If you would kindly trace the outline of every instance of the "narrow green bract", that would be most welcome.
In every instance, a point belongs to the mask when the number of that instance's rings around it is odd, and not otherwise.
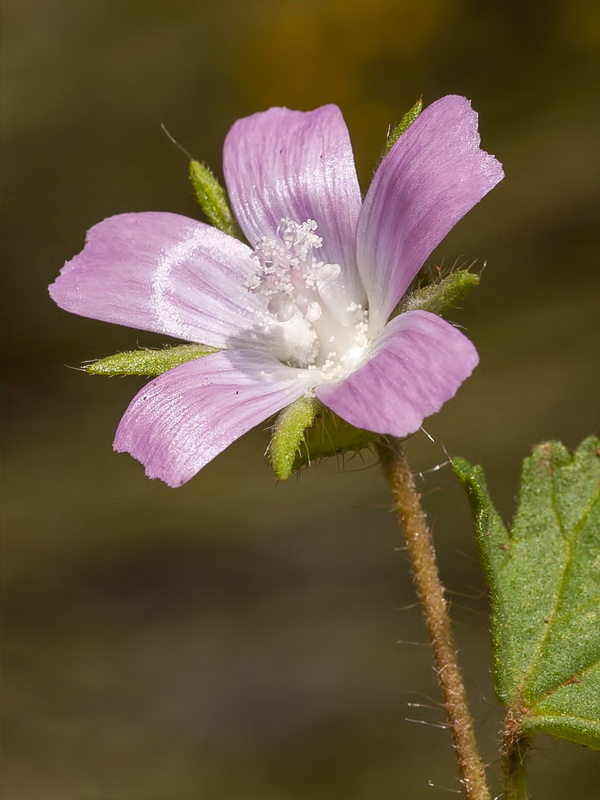
[[[85,366],[85,370],[91,374],[110,376],[139,375],[150,377],[155,377],[186,362],[218,351],[216,349],[203,345],[191,344],[165,348],[159,350],[145,349],[120,353],[101,359]]]
[[[209,222],[218,229],[236,238],[243,240],[243,235],[231,211],[225,190],[207,165],[191,159],[189,169],[189,174],[198,201]]]
[[[478,286],[480,282],[479,276],[466,270],[459,270],[438,281],[413,292],[404,299],[399,308],[399,313],[416,310],[425,310],[442,316],[451,308],[456,306],[470,291]]]
[[[421,113],[423,106],[422,98],[420,98],[409,111],[405,113],[400,122],[389,132],[383,154],[385,156],[389,151],[398,139],[408,128]]]
[[[315,396],[305,396],[299,398],[280,413],[275,424],[269,448],[269,458],[274,471],[280,480],[286,480],[294,469],[294,463],[301,449],[305,444],[305,433],[314,423],[318,413],[324,408]]]
[[[286,480],[292,472],[320,458],[343,455],[347,453],[360,451],[378,438],[377,434],[356,428],[340,418],[313,396],[304,396],[297,400],[281,412],[276,421],[269,449],[270,462],[279,480]]]
[[[468,492],[491,595],[496,688],[500,700],[512,710],[524,733],[544,732],[600,749],[600,440],[590,436],[571,455],[559,442],[548,442],[537,446],[523,464],[519,502],[511,532],[507,532],[489,497],[482,469],[462,459],[453,459],[453,467]]]

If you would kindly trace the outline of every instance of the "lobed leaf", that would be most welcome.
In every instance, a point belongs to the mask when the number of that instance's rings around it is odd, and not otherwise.
[[[496,690],[500,701],[511,708],[525,733],[544,732],[600,749],[600,440],[590,436],[571,455],[558,441],[538,445],[523,463],[519,501],[511,532],[507,532],[489,497],[482,469],[462,459],[453,459],[453,467],[468,493],[491,596]]]

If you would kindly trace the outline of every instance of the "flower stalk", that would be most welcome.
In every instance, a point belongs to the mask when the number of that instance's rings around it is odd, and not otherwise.
[[[444,588],[441,582],[431,536],[409,464],[398,440],[392,437],[385,437],[377,446],[379,458],[394,499],[394,504],[404,531],[415,582],[432,645],[438,678],[442,690],[454,747],[457,757],[463,790],[467,800],[491,800],[483,764],[479,754],[474,732],[473,720],[468,707],[465,686],[457,658],[457,651],[451,627]]]

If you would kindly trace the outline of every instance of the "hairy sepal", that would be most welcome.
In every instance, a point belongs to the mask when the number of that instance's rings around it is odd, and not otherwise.
[[[84,370],[95,375],[116,376],[134,375],[150,377],[155,377],[191,360],[202,357],[218,351],[217,349],[203,345],[192,344],[156,349],[143,349],[114,354],[84,366]]]
[[[227,234],[244,241],[244,237],[231,210],[225,190],[208,166],[196,160],[190,160],[189,175],[198,201],[208,221],[215,227]]]
[[[388,135],[384,149],[383,154],[385,156],[393,146],[399,138],[417,118],[420,114],[423,108],[422,98],[418,98],[420,99],[413,105],[409,111],[405,113],[400,122],[391,129]]]
[[[376,434],[356,428],[343,420],[320,402],[315,396],[307,395],[298,399],[280,413],[274,426],[268,453],[271,464],[275,473],[280,480],[286,480],[293,472],[322,458],[342,455],[360,451],[380,437]]]
[[[425,310],[443,316],[452,308],[457,306],[470,292],[479,285],[480,279],[478,275],[466,270],[458,270],[439,280],[424,287],[417,289],[406,296],[398,308],[399,313],[417,310]]]

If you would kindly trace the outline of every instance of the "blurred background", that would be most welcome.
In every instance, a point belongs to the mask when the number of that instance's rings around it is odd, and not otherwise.
[[[341,105],[352,135],[361,184],[366,190],[389,126],[422,95],[426,104],[449,92],[465,94],[479,112],[483,146],[503,161],[507,177],[442,243],[429,264],[485,263],[482,286],[452,316],[478,345],[482,363],[454,400],[426,424],[436,443],[415,435],[408,446],[416,469],[426,471],[444,462],[443,448],[485,465],[494,498],[507,521],[514,509],[520,462],[536,441],[556,437],[572,448],[597,427],[598,377],[592,351],[597,337],[598,245],[593,228],[598,205],[599,11],[593,0],[479,2],[454,0],[4,0],[2,60],[5,321],[4,548],[5,654],[4,797],[13,800],[431,800],[454,796],[458,783],[425,635],[386,487],[371,456],[324,464],[279,485],[262,457],[269,437],[263,428],[247,435],[179,491],[146,479],[139,463],[110,449],[119,417],[144,381],[87,377],[76,369],[81,361],[167,341],[162,337],[71,316],[52,305],[46,289],[65,261],[81,250],[86,230],[106,216],[128,211],[163,210],[199,217],[182,154],[166,139],[161,122],[186,149],[220,173],[222,139],[236,118],[277,104],[306,110],[331,101]],[[497,789],[499,711],[493,695],[486,595],[464,497],[447,466],[420,480],[437,542],[484,754]],[[539,736],[531,762],[532,796],[548,800],[597,798],[600,761],[590,750]]]

